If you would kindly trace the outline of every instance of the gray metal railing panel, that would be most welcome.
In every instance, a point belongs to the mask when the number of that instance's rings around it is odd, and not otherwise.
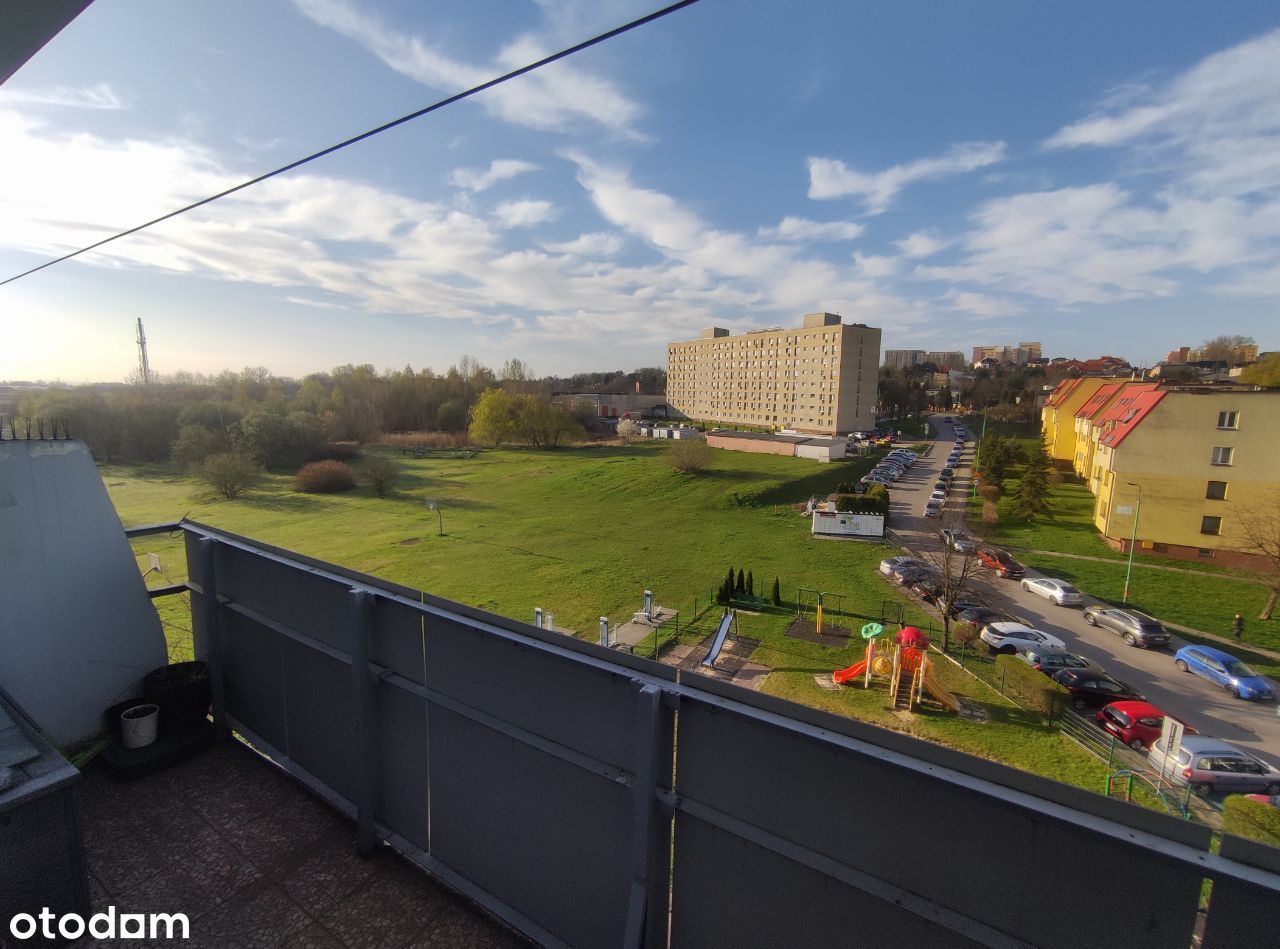
[[[297,763],[345,798],[357,799],[360,779],[360,757],[356,731],[357,720],[349,665],[295,640],[281,637],[279,642],[287,740],[283,750]],[[264,629],[261,635],[278,637],[277,633]]]
[[[370,643],[370,659],[376,664],[418,684],[424,684],[426,680],[424,649],[426,617],[422,611],[407,605],[385,599],[378,599],[372,607],[371,626],[376,632]]]
[[[1158,855],[1105,838],[1087,826],[1059,822],[1007,800],[941,782],[926,771],[904,769],[882,755],[834,754],[820,743],[800,741],[785,730],[682,699],[677,767],[677,794],[843,866],[867,868],[878,881],[923,898],[941,914],[952,913],[960,935],[984,926],[1032,945],[1078,947],[1079,903],[1044,899],[1045,890],[1061,880],[1072,880],[1076,896],[1087,890],[1093,931],[1108,943],[1134,947],[1170,945],[1170,937],[1191,931],[1202,874],[1198,869],[1172,865]],[[1144,911],[1135,913],[1131,894],[1099,877],[1096,869],[1104,863],[1121,878],[1144,880]],[[683,888],[677,877],[675,901],[679,906]]]
[[[634,717],[629,698],[633,690],[629,678],[614,671],[589,669],[567,658],[494,637],[458,621],[430,618],[427,623],[427,686],[433,690],[548,739],[619,768],[627,768],[634,758]]]
[[[915,949],[962,949],[982,945],[814,869],[788,859],[683,813],[677,819],[671,947],[733,946],[737,949],[818,946],[909,946]]]
[[[283,662],[281,653],[282,637],[265,632],[262,626],[243,615],[224,610],[220,618],[218,635],[221,641],[221,677],[225,683],[227,712],[247,725],[265,741],[287,753],[289,742],[286,713]],[[192,615],[197,627],[201,625],[197,614]],[[209,654],[198,652],[199,658],[207,658]]]
[[[433,706],[429,712],[431,768],[431,847],[433,855],[482,888],[503,895],[506,902],[573,946],[604,946],[621,944],[627,907],[630,807],[628,788],[442,708]]]
[[[296,565],[285,564],[225,545],[220,545],[217,566],[219,592],[259,615],[283,625],[306,632],[327,645],[348,655],[351,651],[351,632],[345,622],[348,588],[329,578]]]
[[[377,692],[377,713],[379,721],[378,754],[380,798],[377,810],[377,819],[425,851],[431,848],[428,834],[430,774],[426,710],[427,702],[423,697],[385,684]]]

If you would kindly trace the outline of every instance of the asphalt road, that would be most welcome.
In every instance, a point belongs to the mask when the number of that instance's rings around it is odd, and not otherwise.
[[[1080,608],[1058,607],[1050,601],[1022,589],[1017,581],[1000,579],[984,570],[974,588],[993,605],[1023,619],[1029,625],[1062,638],[1070,649],[1097,663],[1108,673],[1140,690],[1151,703],[1194,726],[1202,734],[1217,737],[1239,746],[1280,768],[1280,710],[1276,705],[1238,700],[1205,678],[1177,671],[1171,656],[1184,642],[1175,635],[1169,651],[1129,647],[1113,632],[1086,625]],[[970,487],[975,434],[970,432],[958,481],[942,519],[923,517],[923,508],[954,441],[953,426],[937,415],[930,420],[939,437],[931,451],[919,459],[890,490],[892,528],[909,547],[940,549],[938,531],[943,525],[961,527],[961,498]],[[1041,576],[1035,571],[1027,570],[1027,577]],[[1097,601],[1085,595],[1086,605]]]

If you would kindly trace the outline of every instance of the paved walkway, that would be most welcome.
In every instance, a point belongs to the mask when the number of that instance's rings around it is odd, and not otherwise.
[[[1214,579],[1229,579],[1266,586],[1262,581],[1246,576],[1240,576],[1155,564],[1139,561],[1134,566],[1169,572],[1188,574]],[[1002,544],[1003,549],[1041,555],[1113,564],[1124,564],[1126,560],[1120,559],[1070,553]]]

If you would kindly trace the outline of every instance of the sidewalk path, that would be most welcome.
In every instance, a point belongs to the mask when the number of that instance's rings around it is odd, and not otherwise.
[[[1251,577],[1218,573],[1154,564],[1147,562],[1135,562],[1136,567],[1194,575],[1214,579],[1228,579],[1265,586],[1264,582]],[[1039,555],[1123,565],[1125,561],[1121,559],[1076,554],[1057,551],[1023,547],[1005,544],[999,545],[1008,551],[1019,551]]]

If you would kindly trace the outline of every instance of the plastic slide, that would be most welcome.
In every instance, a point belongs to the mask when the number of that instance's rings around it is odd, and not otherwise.
[[[712,644],[706,657],[702,660],[701,665],[705,667],[713,667],[716,660],[723,647],[725,640],[734,621],[734,615],[733,611],[726,609],[715,634]]]
[[[837,684],[843,684],[864,674],[867,667],[867,660],[864,659],[847,668],[832,673],[832,680]]]
[[[954,712],[959,712],[960,704],[957,698],[944,687],[940,683],[934,673],[933,663],[926,663],[922,683],[925,690],[945,707]]]

